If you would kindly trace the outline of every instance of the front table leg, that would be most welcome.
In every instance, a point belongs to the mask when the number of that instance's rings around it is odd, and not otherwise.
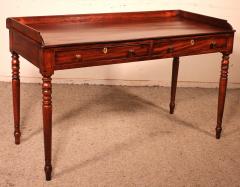
[[[20,138],[21,134],[20,129],[20,86],[19,69],[19,57],[17,53],[13,52],[12,53],[12,89],[13,105],[14,123],[14,128],[15,144],[20,144]]]
[[[44,168],[46,176],[46,180],[51,180],[52,165],[51,164],[51,156],[52,136],[52,100],[51,96],[52,90],[51,77],[49,76],[43,76],[42,90],[43,98],[42,106],[43,114],[43,125],[44,137],[44,141],[45,161],[45,166]]]
[[[218,105],[217,119],[216,134],[216,138],[219,139],[220,139],[222,128],[222,121],[224,109],[225,100],[226,92],[228,77],[229,58],[229,55],[227,54],[223,54],[221,65],[221,71],[219,87]]]

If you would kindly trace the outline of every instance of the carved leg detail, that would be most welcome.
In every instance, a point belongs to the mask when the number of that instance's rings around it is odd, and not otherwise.
[[[15,144],[20,144],[20,138],[21,134],[20,129],[20,86],[19,69],[19,57],[17,53],[13,52],[12,55],[12,87],[13,105],[14,123],[14,128]]]
[[[171,91],[171,95],[170,106],[169,104],[170,108],[170,114],[173,114],[174,113],[175,103],[176,90],[177,84],[178,73],[179,65],[179,57],[174,57],[172,67],[172,76]]]
[[[51,77],[46,77],[44,76],[42,80],[43,80],[42,88],[43,100],[42,106],[43,114],[43,122],[44,138],[44,142],[45,160],[45,166],[44,168],[46,176],[46,180],[51,180],[52,165],[51,164],[51,155],[52,137],[52,101],[51,94],[52,92]]]
[[[228,76],[229,59],[229,55],[227,54],[223,54],[223,56],[221,64],[221,71],[219,87],[218,105],[217,119],[216,134],[216,138],[219,139],[220,139],[222,128],[222,121],[224,109],[225,100],[227,84]]]

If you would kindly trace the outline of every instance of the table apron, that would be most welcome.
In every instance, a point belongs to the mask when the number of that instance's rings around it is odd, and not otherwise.
[[[202,54],[222,52],[220,53],[230,53],[232,49],[231,41],[233,36],[224,34],[225,35],[213,35],[197,37],[189,37],[166,39],[160,39],[146,40],[130,42],[117,42],[98,44],[81,44],[77,46],[72,47],[68,47],[54,48],[54,70],[96,66],[123,63],[138,61],[157,59],[169,58]]]

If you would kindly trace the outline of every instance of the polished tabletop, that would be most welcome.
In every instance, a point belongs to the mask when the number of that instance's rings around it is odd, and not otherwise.
[[[71,23],[65,22],[59,23],[55,23],[51,25],[47,24],[27,24],[31,27],[40,32],[43,38],[45,45],[58,45],[72,43],[85,43],[98,42],[130,40],[131,39],[141,39],[161,37],[167,37],[187,35],[206,34],[220,32],[224,32],[226,29],[212,25],[207,24],[202,22],[198,22],[188,19],[177,17],[171,17],[169,18],[160,19],[145,21],[147,20],[139,21],[125,22],[121,21],[112,23],[106,22],[77,22]]]

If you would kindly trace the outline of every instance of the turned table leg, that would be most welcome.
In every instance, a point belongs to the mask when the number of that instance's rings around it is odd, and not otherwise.
[[[42,90],[43,98],[42,108],[43,112],[43,123],[44,139],[44,143],[45,161],[45,166],[44,168],[46,176],[46,180],[51,180],[52,165],[51,164],[51,155],[52,137],[52,100],[51,96],[52,90],[51,79],[50,75],[49,77],[43,76]]]
[[[175,103],[176,90],[177,84],[178,73],[179,65],[179,57],[174,57],[172,67],[172,76],[171,91],[171,95],[170,106],[169,104],[170,108],[170,114],[173,114],[174,113]]]
[[[20,138],[21,134],[20,129],[20,86],[19,69],[19,57],[17,53],[13,52],[12,53],[12,87],[13,105],[14,123],[14,128],[15,144],[20,144]]]
[[[222,128],[222,121],[224,109],[225,100],[226,92],[228,77],[229,58],[229,55],[227,54],[223,54],[221,65],[221,71],[219,87],[218,105],[217,119],[216,134],[216,138],[219,139],[220,139]]]

